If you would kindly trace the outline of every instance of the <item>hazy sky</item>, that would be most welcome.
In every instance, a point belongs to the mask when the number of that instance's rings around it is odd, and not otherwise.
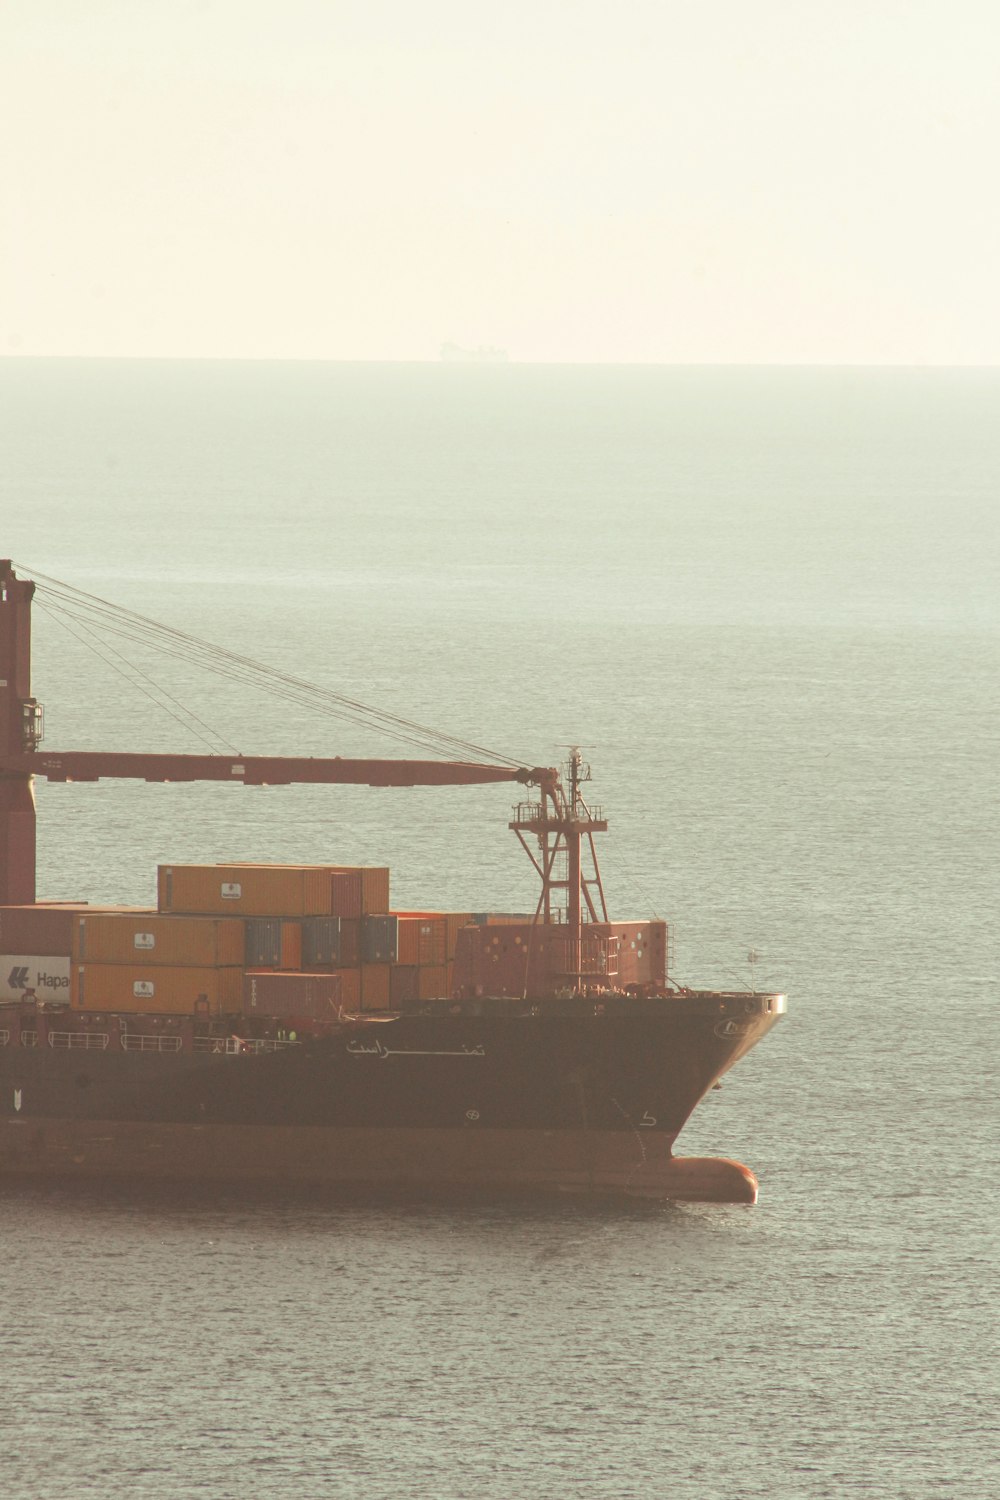
[[[1000,0],[503,0],[0,0],[0,353],[434,359],[442,342],[501,344],[518,360],[1000,363]]]

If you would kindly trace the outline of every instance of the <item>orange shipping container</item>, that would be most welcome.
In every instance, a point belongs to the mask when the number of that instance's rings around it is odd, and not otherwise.
[[[366,867],[361,869],[362,887],[362,915],[377,914],[386,914],[389,910],[389,880],[390,872],[387,867]]]
[[[387,964],[370,964],[362,966],[360,971],[361,979],[360,989],[362,1010],[383,1010],[389,1008],[391,966]]]
[[[240,1011],[242,1002],[243,969],[239,968],[158,967],[141,965],[74,964],[71,971],[71,1003],[73,1007],[94,1011],[105,1010],[151,1014],[193,1014],[200,1000],[205,1000],[211,1014]]]
[[[70,957],[72,953],[73,931],[77,917],[83,914],[95,915],[102,912],[127,913],[151,912],[149,908],[92,906],[84,902],[72,903],[41,903],[17,906],[0,906],[0,954],[29,954],[37,956]]]
[[[238,966],[243,963],[244,923],[237,919],[125,913],[77,914],[74,922],[72,956],[77,963],[162,965],[207,967]]]
[[[282,924],[281,943],[281,965],[284,970],[300,970],[302,966],[302,923],[286,922]]]
[[[330,912],[330,876],[324,869],[317,867],[224,865],[201,866],[174,865],[158,867],[158,904],[161,912],[287,917],[325,914]]]
[[[446,915],[435,913],[407,913],[398,915],[397,961],[401,963],[427,965],[443,965],[448,959],[448,919]]]
[[[437,912],[432,911],[395,912],[401,924],[410,924],[405,939],[408,958],[399,957],[398,962],[439,964],[454,960],[458,932],[474,920],[470,913]],[[443,947],[437,924],[443,924],[444,932]],[[424,956],[420,957],[419,943],[422,939]],[[413,936],[415,930],[417,938]]]
[[[419,1000],[428,1000],[447,997],[449,993],[449,971],[447,965],[440,965],[431,967],[422,967],[419,971]]]
[[[361,1007],[361,989],[360,985],[361,975],[360,968],[341,968],[331,971],[340,977],[340,985],[341,1001],[344,1011],[350,1013],[359,1011]]]

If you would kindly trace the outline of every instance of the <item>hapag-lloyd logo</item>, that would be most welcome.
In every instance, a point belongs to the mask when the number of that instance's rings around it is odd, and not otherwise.
[[[17,991],[45,989],[58,990],[69,988],[69,979],[67,975],[56,974],[40,969],[32,976],[30,967],[26,965],[15,965],[8,975],[7,982],[10,989]]]

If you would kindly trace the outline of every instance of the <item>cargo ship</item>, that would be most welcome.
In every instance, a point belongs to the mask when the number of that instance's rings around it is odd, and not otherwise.
[[[702,1097],[786,1012],[782,994],[692,989],[670,973],[668,927],[661,920],[615,921],[608,914],[595,843],[607,821],[585,795],[589,772],[577,750],[563,769],[481,761],[477,745],[464,760],[369,760],[43,751],[43,711],[30,692],[31,606],[38,587],[52,605],[107,615],[114,607],[0,560],[0,1174],[177,1181],[410,1193],[558,1194],[753,1203],[759,1188],[752,1170],[732,1159],[675,1156],[675,1139]],[[520,788],[510,825],[535,869],[538,899],[523,913],[396,910],[386,866],[228,864],[159,866],[156,907],[107,907],[36,900],[34,777],[65,782],[128,777],[147,781],[455,786],[499,782]],[[118,627],[151,633],[155,623],[121,611]],[[222,650],[229,676],[245,660]],[[172,646],[193,639],[172,630]]]

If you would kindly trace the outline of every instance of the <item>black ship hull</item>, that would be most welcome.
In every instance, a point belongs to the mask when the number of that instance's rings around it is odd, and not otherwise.
[[[0,1173],[311,1185],[349,1189],[552,1191],[752,1202],[757,1192],[754,1175],[736,1162],[673,1157],[674,1139],[705,1092],[776,1023],[784,1008],[783,996],[695,994],[596,1005],[572,1001],[494,1012],[482,1004],[342,1025],[326,1035],[291,1042],[208,1035],[189,1047],[135,1026],[146,1018],[93,1017],[85,1029],[61,1030],[58,1015],[34,1032],[8,1027],[0,1055]]]

